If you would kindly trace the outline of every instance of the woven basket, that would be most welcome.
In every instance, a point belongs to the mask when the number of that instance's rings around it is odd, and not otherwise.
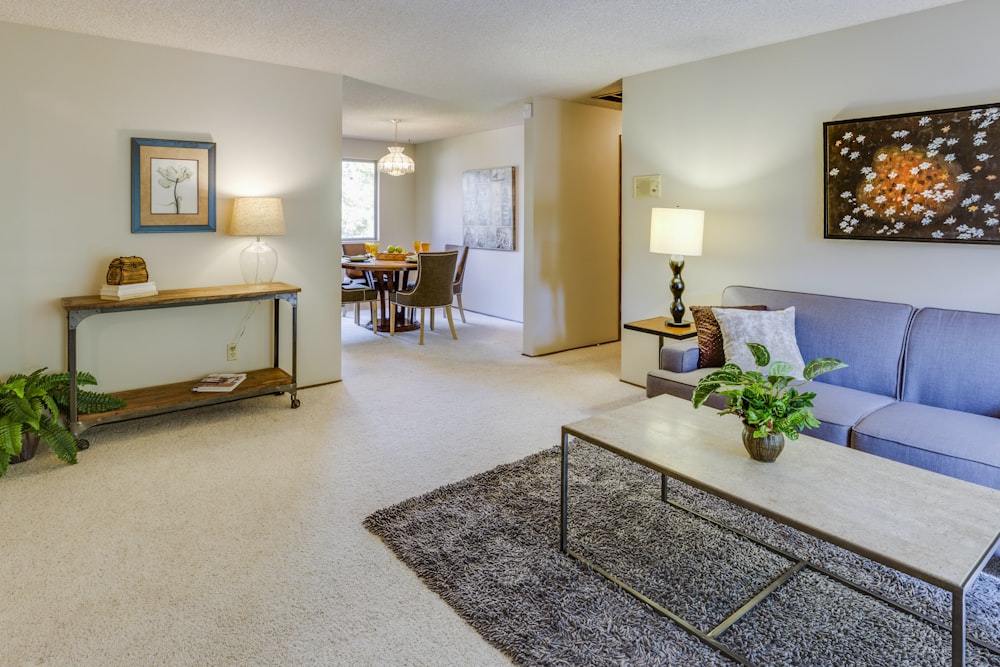
[[[109,285],[124,285],[148,282],[148,271],[144,260],[140,257],[134,256],[128,257],[120,257],[115,259],[110,262],[105,282]]]
[[[376,259],[380,260],[391,261],[405,261],[406,257],[407,257],[406,253],[380,253],[382,252],[376,254]]]

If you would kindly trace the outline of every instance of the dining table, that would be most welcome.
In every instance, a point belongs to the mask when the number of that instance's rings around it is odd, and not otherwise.
[[[409,281],[409,273],[417,271],[418,264],[415,258],[411,260],[384,260],[373,258],[358,260],[350,258],[342,258],[342,267],[364,271],[367,279],[377,291],[379,304],[377,321],[369,324],[376,332],[390,332],[390,320],[389,315],[392,305],[391,294],[406,287]],[[411,331],[419,328],[420,324],[415,315],[416,309],[396,307],[395,331]]]

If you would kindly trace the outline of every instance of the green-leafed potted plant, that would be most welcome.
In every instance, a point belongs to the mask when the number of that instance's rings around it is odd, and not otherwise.
[[[32,456],[38,440],[46,441],[58,458],[68,463],[76,463],[77,444],[73,435],[61,419],[68,409],[69,395],[69,376],[68,372],[46,373],[47,368],[41,368],[27,375],[19,373],[13,374],[0,384],[0,477],[5,473],[10,462],[26,460]],[[125,404],[121,398],[81,388],[97,384],[94,376],[86,372],[77,372],[77,405],[79,413],[84,414],[122,408]]]
[[[728,363],[699,380],[692,397],[692,404],[698,409],[713,393],[727,398],[727,406],[720,411],[720,415],[733,414],[739,417],[744,425],[743,442],[751,456],[757,460],[773,461],[783,449],[785,436],[794,441],[802,430],[820,425],[811,410],[815,392],[799,392],[797,387],[823,374],[847,366],[835,358],[816,358],[806,364],[801,379],[791,375],[792,365],[785,361],[771,362],[770,354],[765,346],[757,343],[747,343],[758,369],[746,371],[736,364]]]

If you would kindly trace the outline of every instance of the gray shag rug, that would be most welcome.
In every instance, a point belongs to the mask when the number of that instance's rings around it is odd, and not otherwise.
[[[376,512],[365,519],[365,525],[481,635],[519,665],[729,665],[736,664],[558,549],[559,481],[560,454],[558,446]],[[573,441],[570,462],[570,548],[587,557],[707,633],[788,566],[791,561],[732,532],[660,501],[658,475],[587,443]],[[808,568],[796,575],[722,635],[722,641],[758,665],[885,665],[950,665],[950,633]],[[948,593],[672,480],[669,498],[814,563],[946,624],[950,621],[950,597]],[[1000,579],[992,562],[968,596],[968,635],[994,646],[1000,643]],[[1000,665],[1000,656],[968,643],[967,665]]]

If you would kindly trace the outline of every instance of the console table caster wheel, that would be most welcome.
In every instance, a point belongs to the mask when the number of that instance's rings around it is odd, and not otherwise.
[[[80,439],[76,441],[76,445],[78,450],[87,450],[90,446],[89,440],[84,439]]]
[[[291,401],[291,409],[295,409],[299,408],[301,403],[299,399],[294,397]]]

